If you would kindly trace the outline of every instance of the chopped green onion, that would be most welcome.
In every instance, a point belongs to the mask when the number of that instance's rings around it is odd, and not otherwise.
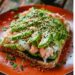
[[[17,59],[11,55],[7,54],[6,57],[7,60],[11,60],[12,61]]]
[[[8,28],[7,27],[3,27],[2,30],[2,31],[6,31]]]
[[[12,66],[14,69],[18,66],[15,62]]]
[[[10,61],[10,64],[14,69],[18,67],[17,66],[19,65],[14,62]]]

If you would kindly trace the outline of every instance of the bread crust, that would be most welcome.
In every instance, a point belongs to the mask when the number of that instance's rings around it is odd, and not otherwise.
[[[33,66],[36,66],[43,69],[50,69],[55,67],[58,62],[59,58],[60,57],[63,47],[64,47],[65,43],[63,44],[62,48],[60,48],[58,53],[58,57],[55,60],[48,63],[46,63],[42,61],[39,61],[39,60],[37,61],[36,59],[31,58],[24,54],[26,54],[20,51],[17,50],[13,50],[11,51],[11,49],[8,49],[3,47],[1,49],[0,51],[5,52],[5,53],[9,53],[16,56],[20,57],[27,60],[29,60],[33,64]],[[66,42],[66,41],[65,41]]]

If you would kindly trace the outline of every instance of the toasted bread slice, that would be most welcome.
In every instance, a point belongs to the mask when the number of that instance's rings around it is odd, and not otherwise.
[[[35,58],[29,57],[24,51],[26,50],[23,48],[25,48],[23,44],[22,43],[24,42],[20,41],[22,42],[18,47],[21,45],[24,47],[22,48],[21,47],[19,51],[18,48],[16,51],[16,49],[11,51],[11,49],[8,49],[6,48],[1,44],[3,46],[2,50],[0,50],[1,51],[12,54],[18,56],[19,56],[24,59],[30,60],[33,64],[34,66],[38,66],[45,69],[50,69],[55,67],[59,60],[61,53],[66,42],[67,38],[65,39],[64,40],[64,41],[61,47],[59,47],[58,52],[58,53],[57,57],[53,60],[49,62],[45,62],[41,60],[33,59]],[[6,32],[10,34],[7,34],[7,40],[4,41],[5,44],[12,44],[13,42],[13,45],[17,43],[18,44],[20,39],[25,40],[27,40],[26,43],[27,41],[28,43],[28,39],[24,39],[29,37],[30,39],[30,37],[32,38],[35,36],[32,37],[30,36],[34,33],[32,32],[35,32],[35,29],[37,32],[37,29],[32,28],[33,30],[30,29],[29,31],[27,27],[27,31],[23,31],[26,30],[26,26],[20,24],[19,29],[17,25],[16,27],[14,23],[14,26],[11,25],[11,31],[9,30],[10,31]],[[46,41],[45,39],[43,45],[39,46],[39,45],[37,47],[38,49],[43,48],[44,48],[48,47],[52,40],[49,40],[53,37],[50,37],[51,35],[49,32],[48,35],[47,34],[44,38],[48,39]],[[30,16],[32,17],[26,21],[26,25],[28,22],[28,26],[30,24],[31,26],[31,22],[29,21],[32,21],[33,22],[34,20],[34,23],[39,21],[39,20],[38,18],[37,20],[38,16],[35,21],[35,18],[31,18],[34,17],[37,15],[33,15],[35,16]],[[33,42],[36,41],[37,42],[38,40],[38,45],[39,44],[41,39],[43,36],[43,34],[44,33],[49,29],[46,28],[46,31],[44,32],[43,31],[44,31],[44,29],[43,29],[42,34],[40,39],[39,34],[38,37],[34,38],[33,41]],[[65,24],[67,25],[62,28],[66,28],[64,29],[67,30],[68,34],[70,31],[68,26],[70,25]],[[58,27],[59,29],[60,24],[63,25],[60,23],[58,21],[58,17],[57,20],[54,21],[58,23],[56,24],[59,25]],[[60,15],[55,15],[56,17],[53,17],[53,19],[56,18],[57,16],[60,17],[60,20],[63,21]],[[46,16],[45,17],[47,16],[49,19],[49,16],[52,16],[50,17],[54,16],[54,14],[51,15],[51,14],[46,15],[46,12],[45,14]],[[41,16],[45,15],[43,13],[42,15],[42,12],[38,14]],[[51,19],[47,21],[49,22],[50,20],[53,21]],[[32,12],[33,14],[33,9],[32,8]],[[36,14],[36,10],[35,13],[34,14]],[[52,29],[51,27],[50,31]],[[31,44],[33,45],[34,43]],[[29,18],[28,16],[27,18]],[[42,26],[44,27],[44,25]],[[9,32],[13,32],[11,33]],[[58,39],[57,41],[59,41]],[[34,25],[35,27],[35,24]],[[62,32],[63,34],[63,31]],[[10,36],[12,37],[9,37]],[[30,47],[30,44],[29,45]],[[39,53],[39,50],[38,51]]]

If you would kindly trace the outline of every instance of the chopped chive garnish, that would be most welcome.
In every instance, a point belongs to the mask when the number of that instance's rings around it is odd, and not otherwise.
[[[17,66],[17,64],[15,63],[11,66],[15,69]]]
[[[18,65],[14,62],[11,61],[10,63],[11,65],[14,69],[17,68]]]
[[[17,59],[11,55],[7,54],[6,58],[7,60],[11,60],[12,61]]]
[[[18,64],[14,62],[10,61],[10,64],[14,69],[17,68]]]
[[[8,28],[7,27],[3,27],[2,30],[2,31],[6,31]]]

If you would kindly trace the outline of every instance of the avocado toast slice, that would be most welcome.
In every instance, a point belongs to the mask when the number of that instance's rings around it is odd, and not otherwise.
[[[53,13],[43,9],[38,9],[33,7],[29,9],[29,10],[19,14],[19,18],[15,20],[14,20],[10,23],[10,27],[9,28],[6,32],[6,34],[3,38],[0,44],[0,46],[4,47],[4,49],[2,51],[8,52],[12,54],[16,55],[29,60],[35,65],[39,66],[43,68],[51,68],[55,67],[58,62],[59,58],[66,41],[69,36],[69,32],[67,23],[65,23],[65,21],[63,17],[56,13]],[[11,50],[7,50],[8,47]]]

